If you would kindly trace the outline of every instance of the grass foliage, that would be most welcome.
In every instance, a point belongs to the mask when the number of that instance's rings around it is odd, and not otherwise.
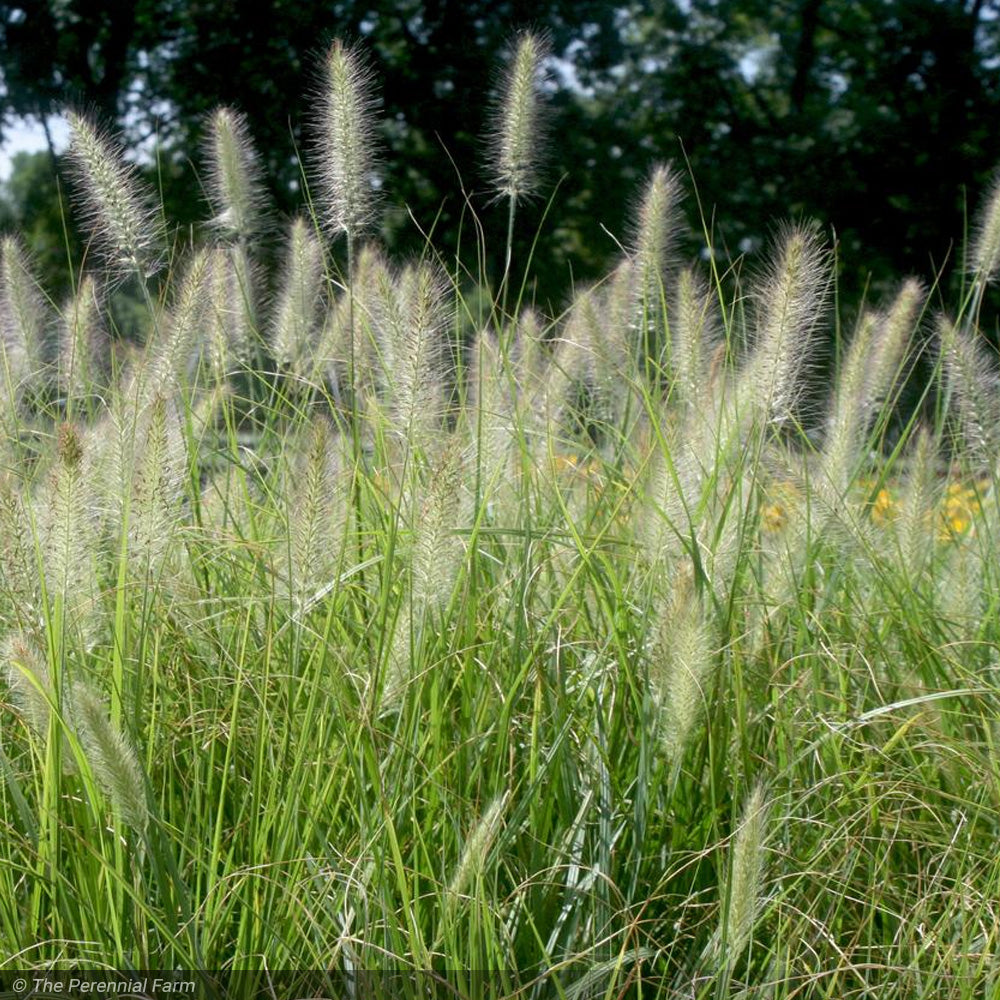
[[[209,119],[205,169],[211,222],[196,250],[170,253],[162,220],[111,142],[86,116],[74,116],[73,174],[102,268],[86,268],[69,303],[49,302],[17,237],[4,237],[0,262],[0,547],[0,721],[0,953],[9,967],[447,970],[458,995],[707,997],[981,997],[998,986],[1000,787],[998,388],[996,365],[979,328],[983,286],[997,274],[1000,187],[981,214],[961,301],[938,315],[919,280],[862,313],[828,380],[815,378],[836,325],[833,252],[814,226],[786,225],[762,265],[674,260],[684,178],[665,164],[651,171],[612,274],[548,318],[524,301],[531,263],[480,245],[471,258],[498,257],[495,295],[472,295],[485,276],[430,240],[421,259],[389,262],[369,237],[378,94],[361,51],[335,44],[324,63],[304,215],[284,225],[269,215],[246,119],[226,108]],[[535,189],[545,43],[518,35],[495,114],[490,175],[515,229],[521,198]],[[127,286],[141,294],[149,336],[138,346],[122,338],[109,303]],[[917,408],[896,406],[918,353],[934,373]],[[259,239],[283,231],[284,262],[267,269]]]

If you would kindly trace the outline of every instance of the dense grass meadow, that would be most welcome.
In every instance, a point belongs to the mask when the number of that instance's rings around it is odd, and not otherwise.
[[[359,50],[335,44],[324,60],[324,89],[312,98],[315,146],[303,151],[303,215],[283,222],[269,214],[245,118],[227,108],[211,116],[201,162],[211,224],[183,251],[111,139],[85,114],[72,116],[73,207],[93,238],[71,302],[50,302],[17,235],[3,236],[0,282],[2,460],[0,464],[0,969],[331,970],[343,996],[371,996],[351,976],[364,970],[436,970],[445,997],[980,998],[1000,990],[1000,500],[1000,379],[981,327],[986,286],[1000,274],[1000,185],[989,196],[968,236],[961,292],[948,304],[933,275],[909,277],[848,325],[837,317],[834,247],[809,223],[786,223],[757,260],[706,253],[689,267],[672,249],[693,184],[674,166],[656,166],[620,229],[621,261],[553,317],[530,306],[531,261],[476,239],[476,204],[468,204],[468,244],[389,261],[377,245],[375,81]],[[487,157],[494,194],[516,232],[527,196],[548,194],[538,174],[542,43],[521,34],[495,108]],[[399,980],[391,996],[429,996],[436,979]],[[284,234],[277,271],[258,249],[277,229]],[[121,326],[125,314],[144,332],[141,344]]]

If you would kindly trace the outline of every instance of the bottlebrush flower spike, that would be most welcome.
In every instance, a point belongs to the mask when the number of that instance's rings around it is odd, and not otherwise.
[[[124,277],[133,272],[145,279],[158,270],[161,262],[161,224],[138,177],[136,168],[123,160],[117,144],[85,115],[70,111],[67,116],[72,131],[68,156],[77,184],[94,245],[100,250],[111,273]]]
[[[323,86],[316,124],[316,157],[321,184],[320,191],[321,218],[333,234],[343,233],[353,240],[371,220],[374,200],[371,180],[376,164],[374,145],[374,114],[380,103],[375,90],[374,74],[360,48],[346,46],[338,39],[329,49],[323,63]]]
[[[209,167],[208,182],[209,196],[215,215],[212,222],[218,231],[235,239],[250,240],[260,229],[264,194],[259,156],[253,145],[246,116],[230,108],[220,107],[212,114],[206,148]]]
[[[541,96],[542,65],[550,51],[545,38],[528,32],[517,35],[512,63],[504,78],[494,114],[494,123],[490,146],[492,157],[493,185],[499,195],[517,200],[535,193],[538,181],[539,150],[542,133],[543,106]]]

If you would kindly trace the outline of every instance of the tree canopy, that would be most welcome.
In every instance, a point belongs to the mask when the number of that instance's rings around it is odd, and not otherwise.
[[[483,166],[490,94],[513,30],[526,25],[548,33],[555,58],[551,68],[552,129],[547,173],[554,200],[544,225],[545,197],[522,215],[517,235],[524,259],[539,232],[533,267],[539,298],[557,308],[570,284],[596,275],[629,237],[628,212],[637,187],[656,160],[690,163],[689,238],[681,253],[698,253],[703,216],[716,244],[733,256],[757,246],[779,218],[815,217],[835,233],[841,249],[843,295],[858,298],[869,282],[880,288],[909,272],[931,277],[945,263],[1000,158],[1000,0],[783,0],[637,0],[612,5],[598,0],[441,0],[382,3],[271,0],[250,5],[228,0],[22,0],[0,3],[1,127],[17,115],[46,121],[68,104],[93,108],[134,146],[159,142],[158,182],[169,218],[186,225],[205,216],[196,169],[205,117],[219,103],[247,111],[277,206],[286,213],[302,202],[300,153],[307,152],[320,52],[332,37],[360,40],[381,82],[385,217],[382,236],[396,251],[417,252],[431,230],[436,245],[451,254],[459,241],[474,258],[475,238],[469,206],[480,216],[488,246],[502,246],[505,212],[490,202]]]

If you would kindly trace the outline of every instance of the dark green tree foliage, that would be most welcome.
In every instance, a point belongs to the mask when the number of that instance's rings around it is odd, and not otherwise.
[[[2,231],[19,233],[31,250],[33,263],[39,274],[45,276],[45,291],[57,302],[61,301],[71,292],[70,261],[80,261],[81,246],[64,197],[65,191],[53,169],[52,160],[48,152],[29,153],[21,152],[14,155],[11,176],[4,187],[0,201],[0,227]]]
[[[123,128],[130,143],[160,138],[159,185],[169,218],[182,224],[200,221],[205,213],[193,166],[206,114],[220,102],[245,110],[264,158],[274,201],[286,213],[300,204],[302,173],[295,151],[304,149],[320,53],[333,36],[362,41],[382,82],[385,216],[382,235],[393,251],[417,252],[427,230],[448,256],[460,242],[475,276],[475,230],[462,195],[464,189],[486,229],[487,248],[503,247],[506,212],[490,200],[482,167],[489,89],[513,30],[526,25],[549,32],[557,62],[553,74],[550,188],[561,181],[531,268],[540,298],[558,307],[570,282],[598,274],[628,236],[628,206],[652,161],[688,159],[716,244],[733,256],[762,244],[776,218],[813,216],[833,228],[841,244],[841,295],[855,300],[870,280],[882,287],[906,272],[930,276],[953,256],[964,226],[963,209],[975,210],[1000,154],[1000,0],[630,0],[614,5],[597,0],[372,2],[138,0],[130,4],[92,0],[0,2],[0,69],[5,84],[0,125],[15,114],[51,115],[67,101],[90,105]],[[519,215],[517,259],[525,260],[545,208],[544,196]],[[686,203],[691,235],[678,252],[694,256],[700,240],[697,204]]]
[[[708,214],[718,208],[719,231],[730,251],[760,243],[772,219],[797,215],[817,217],[833,228],[840,243],[842,292],[856,298],[871,275],[876,285],[891,283],[906,273],[935,274],[963,235],[964,208],[973,213],[1000,158],[1000,4],[986,0],[901,0],[873,3],[862,0],[796,0],[787,2],[691,0],[683,16],[675,3],[636,4],[623,38],[627,58],[622,85],[601,91],[599,103],[605,111],[616,110],[628,156],[674,156],[681,139]]]
[[[198,222],[204,215],[192,166],[208,112],[221,103],[248,111],[255,140],[264,157],[272,195],[279,209],[290,212],[302,203],[300,154],[306,150],[321,52],[332,37],[359,38],[368,50],[380,80],[383,103],[383,186],[388,194],[382,235],[394,250],[416,253],[425,242],[420,230],[433,231],[435,242],[451,254],[461,231],[469,259],[475,259],[476,232],[467,214],[459,179],[499,247],[507,215],[501,206],[489,207],[482,165],[489,93],[505,46],[518,26],[527,24],[550,33],[555,51],[563,52],[584,32],[591,41],[586,51],[576,51],[577,62],[607,69],[621,58],[613,8],[596,0],[551,0],[547,3],[491,2],[316,3],[281,0],[249,4],[212,0],[197,3],[172,0],[138,0],[121,23],[108,5],[72,0],[62,4],[0,5],[0,30],[5,31],[1,68],[6,79],[18,81],[8,92],[4,113],[51,115],[66,98],[94,106],[122,127],[130,143],[157,135],[160,142],[159,184],[168,218],[182,224]],[[558,240],[548,239],[537,259],[539,279],[552,291],[565,287],[567,272]],[[66,51],[91,46],[98,67],[104,63],[103,45],[112,46],[107,70],[88,74],[52,43],[55,20],[73,44]],[[544,204],[523,216],[521,260],[529,250]],[[548,175],[554,184],[573,160],[573,150],[562,145],[563,155],[550,159]],[[130,32],[124,60],[118,58],[121,24]],[[572,96],[561,90],[554,95],[555,105],[572,103]],[[114,95],[106,95],[112,72],[117,81]],[[570,185],[586,183],[576,171]]]

